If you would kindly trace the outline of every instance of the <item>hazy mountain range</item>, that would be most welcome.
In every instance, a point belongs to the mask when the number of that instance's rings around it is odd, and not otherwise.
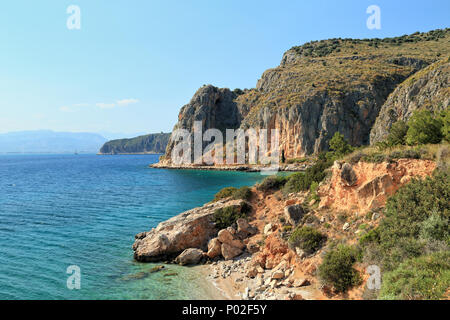
[[[0,134],[0,153],[73,153],[77,152],[82,153],[96,153],[107,140],[102,135],[95,133],[56,132],[48,130],[40,130],[38,131],[23,131]]]

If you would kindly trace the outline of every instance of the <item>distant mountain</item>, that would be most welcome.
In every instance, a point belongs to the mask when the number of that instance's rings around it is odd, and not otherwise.
[[[148,134],[148,132],[137,132],[129,133],[131,132],[126,133],[122,132],[99,131],[98,130],[98,134],[99,134],[106,138],[107,141],[113,140],[124,139],[130,139],[135,137],[142,136]]]
[[[125,139],[113,140],[106,143],[103,146],[100,150],[99,154],[153,154],[164,153],[170,137],[170,133],[156,133],[137,137],[130,139]]]
[[[41,130],[37,131],[25,131],[0,134],[0,153],[72,153],[76,152],[83,153],[96,153],[101,146],[107,141],[103,136],[93,133],[56,132],[48,130]]]

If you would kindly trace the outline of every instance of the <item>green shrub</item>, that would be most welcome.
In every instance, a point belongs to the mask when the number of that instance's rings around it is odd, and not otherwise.
[[[299,227],[295,229],[289,239],[289,244],[293,247],[298,247],[305,251],[306,253],[311,254],[318,250],[326,239],[326,236],[321,233],[315,229],[310,227],[305,226],[303,227]]]
[[[429,143],[435,144],[440,142],[442,139],[442,131],[441,133],[442,124],[441,120],[434,118],[431,112],[427,110],[423,110],[414,112],[413,116],[409,119],[408,124],[409,127],[407,132],[406,141],[408,145],[428,144]]]
[[[438,172],[433,177],[429,177],[422,180],[414,180],[398,190],[399,191],[387,200],[385,211],[385,217],[381,222],[378,228],[361,237],[360,244],[364,246],[372,245],[372,250],[379,252],[382,257],[381,265],[385,270],[392,271],[402,262],[406,259],[418,257],[426,253],[426,248],[430,246],[432,241],[438,240],[445,241],[449,238],[450,203],[448,200],[450,196],[450,181],[448,172]]]
[[[379,243],[380,238],[379,234],[378,229],[373,229],[369,231],[361,236],[359,240],[359,244],[364,247],[370,243]]]
[[[443,137],[446,141],[450,142],[450,109],[448,108],[440,114],[440,118],[442,123],[441,133]]]
[[[398,145],[405,145],[406,143],[406,137],[409,127],[405,121],[400,120],[393,124],[390,130],[390,132],[387,138],[386,139],[386,144],[390,147]]]
[[[319,276],[325,284],[332,285],[337,292],[345,292],[350,288],[360,283],[360,276],[357,270],[353,266],[357,260],[358,255],[357,250],[349,246],[343,245],[338,245],[337,247],[326,253],[318,270]]]
[[[247,186],[244,186],[234,191],[234,192],[232,195],[233,199],[238,200],[245,200],[247,201],[251,199],[252,193],[251,189]]]
[[[214,201],[218,201],[225,198],[232,197],[234,193],[237,189],[238,188],[232,187],[227,187],[222,189],[217,193],[215,194]]]
[[[421,157],[422,156],[420,151],[411,149],[406,149],[408,150],[393,151],[393,152],[389,154],[389,158],[392,159],[420,159]]]
[[[234,187],[228,187],[224,188],[218,192],[215,196],[214,201],[218,201],[226,198],[230,198],[230,197],[235,200],[246,200],[246,201],[250,199],[252,195],[252,192],[250,188],[246,186],[245,186],[238,189]]]
[[[449,224],[449,218],[444,218],[435,212],[429,216],[426,220],[422,222],[420,233],[421,238],[426,239],[431,239],[444,241],[448,241],[450,233]]]
[[[265,178],[257,187],[258,190],[264,192],[272,190],[278,190],[283,187],[286,183],[288,179],[288,177],[282,176],[272,176]]]
[[[411,259],[403,262],[394,270],[384,274],[379,299],[402,299],[415,300],[419,299],[426,300],[436,300],[445,298],[446,292],[450,286],[450,251],[444,251],[429,255]]]
[[[347,142],[342,134],[338,132],[336,132],[332,138],[329,143],[330,150],[331,150],[337,155],[342,156],[352,152],[354,150],[353,149],[349,143]]]
[[[230,206],[218,209],[214,212],[213,219],[217,229],[221,230],[226,228],[234,224],[238,219],[242,218],[246,218],[251,209],[250,205],[245,203],[241,207],[235,206]]]
[[[394,245],[397,240],[401,237],[412,237],[417,238],[421,229],[422,224],[432,213],[436,212],[443,218],[448,219],[450,215],[450,203],[448,200],[450,196],[450,178],[448,173],[443,172],[437,174],[432,177],[428,177],[422,180],[414,180],[402,188],[387,201],[385,213],[386,218],[382,222],[380,226],[381,241]]]
[[[323,160],[319,159],[314,165],[310,167],[304,172],[294,174],[290,176],[288,180],[283,189],[283,193],[296,193],[301,191],[305,191],[309,190],[314,182],[319,183],[326,177],[326,172],[324,171],[332,165],[332,161]]]

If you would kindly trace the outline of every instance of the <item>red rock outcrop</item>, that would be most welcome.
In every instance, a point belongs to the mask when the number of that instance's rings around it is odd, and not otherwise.
[[[437,165],[431,160],[400,159],[393,162],[373,163],[359,162],[354,165],[344,164],[336,161],[332,168],[332,176],[330,182],[321,186],[318,191],[321,197],[320,208],[327,207],[338,210],[347,211],[355,210],[361,213],[384,206],[388,197],[392,195],[402,186],[408,182],[413,178],[419,178],[431,175]],[[357,178],[354,182],[354,174]]]

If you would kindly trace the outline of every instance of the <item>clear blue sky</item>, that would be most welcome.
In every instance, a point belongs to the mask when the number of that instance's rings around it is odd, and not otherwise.
[[[347,0],[275,1],[255,0],[107,0],[13,0],[0,3],[0,132],[23,130],[50,129],[58,131],[123,132],[128,133],[170,131],[175,123],[180,107],[187,103],[198,88],[204,84],[233,88],[253,88],[264,70],[278,65],[284,52],[293,46],[309,41],[337,37],[350,37],[361,38],[395,36],[421,31],[449,27],[450,0],[415,1]],[[373,3],[381,8],[381,30],[368,30],[366,8]],[[66,26],[68,5],[79,5],[81,12],[81,30],[69,30]]]

